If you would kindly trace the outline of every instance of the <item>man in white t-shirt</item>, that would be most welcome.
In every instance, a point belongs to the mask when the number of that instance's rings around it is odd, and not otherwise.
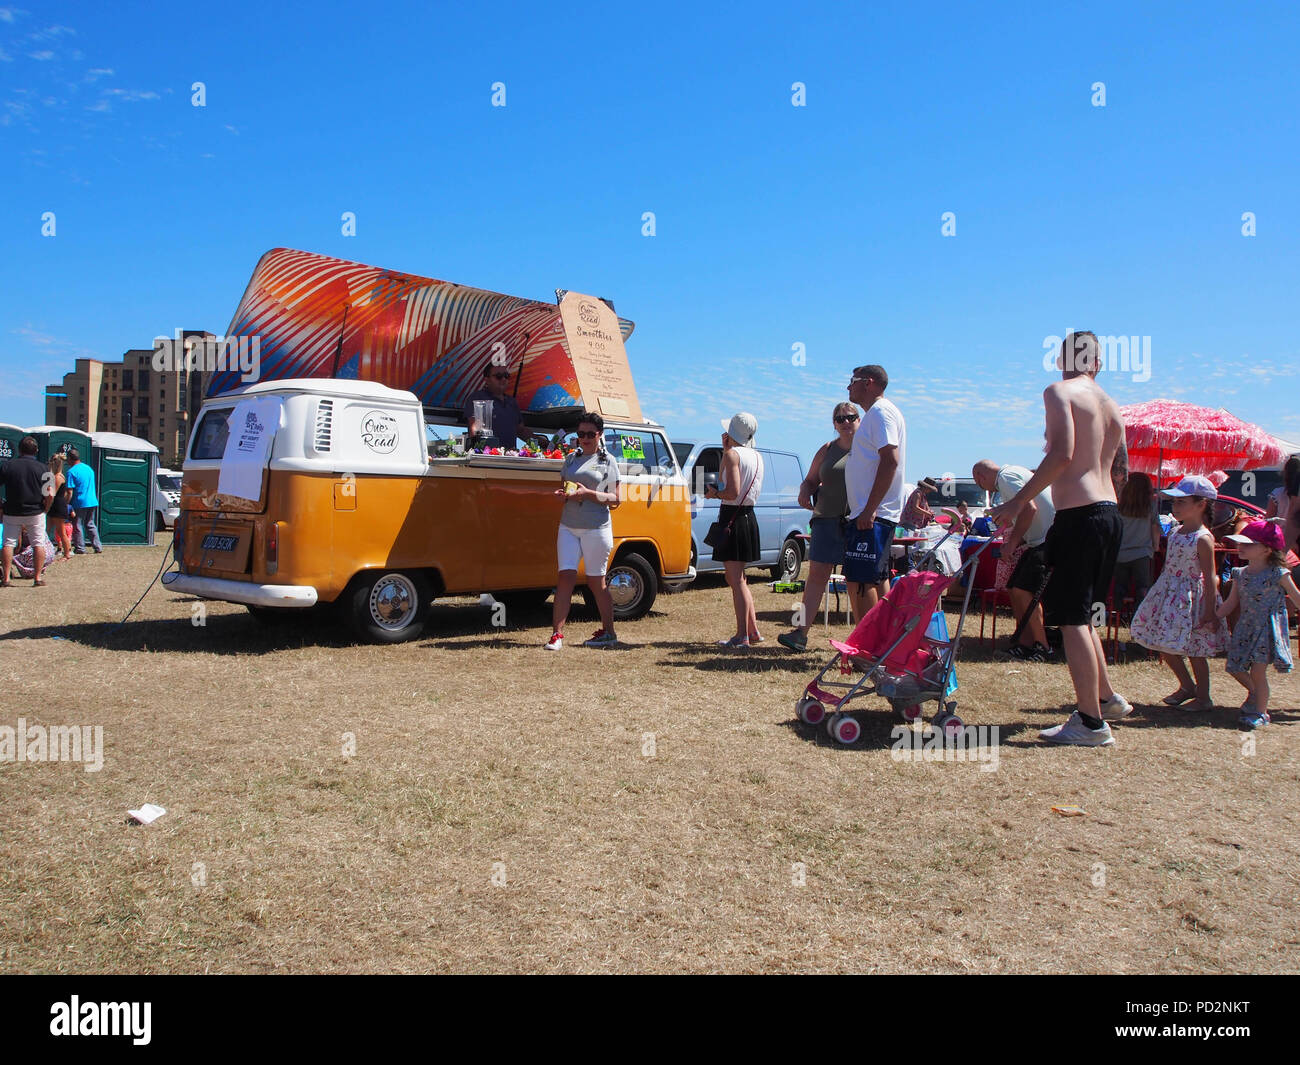
[[[888,590],[890,554],[895,528],[904,509],[906,430],[902,412],[884,396],[889,377],[883,367],[873,364],[855,368],[848,389],[849,399],[865,410],[844,469],[849,519],[846,541],[844,571],[855,616],[859,620]]]
[[[1050,487],[1026,503],[1011,527],[1001,530],[1004,540],[1001,550],[998,585],[1007,589],[1020,632],[1020,637],[998,652],[997,657],[1020,661],[1055,661],[1055,655],[1047,640],[1041,604],[1036,605],[1026,620],[1026,613],[1035,596],[1040,595],[1048,576],[1045,541],[1055,515]],[[992,460],[982,459],[973,466],[972,475],[978,486],[993,494],[993,505],[997,506],[1015,497],[1032,478],[1032,471],[1022,466],[1010,464],[1000,466]]]

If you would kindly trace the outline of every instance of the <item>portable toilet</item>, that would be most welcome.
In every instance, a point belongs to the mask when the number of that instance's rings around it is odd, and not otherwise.
[[[90,460],[96,476],[96,487],[99,503],[97,523],[101,540],[106,545],[152,545],[154,541],[154,499],[159,452],[156,446],[140,438],[112,432],[98,432],[91,435],[92,446]]]
[[[18,426],[6,423],[0,423],[0,465],[19,456],[19,441],[28,433]]]
[[[85,432],[74,428],[59,426],[44,425],[27,429],[24,434],[33,436],[37,440],[38,450],[37,459],[46,464],[52,454],[76,448],[83,461],[89,461],[92,445],[91,436]]]

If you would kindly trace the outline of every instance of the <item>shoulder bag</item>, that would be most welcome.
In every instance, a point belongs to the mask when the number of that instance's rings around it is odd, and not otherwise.
[[[725,525],[720,520],[712,523],[704,538],[705,544],[716,549],[721,549],[730,541],[735,520],[738,515],[738,510]],[[749,482],[741,493],[737,497],[737,507],[741,506],[740,501],[744,499],[755,478],[751,476]],[[757,460],[761,462],[761,457]]]

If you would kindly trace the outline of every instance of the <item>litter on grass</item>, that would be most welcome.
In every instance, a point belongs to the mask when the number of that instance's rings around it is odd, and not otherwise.
[[[145,803],[137,810],[128,810],[130,819],[142,825],[148,825],[166,813],[165,808],[152,803]]]

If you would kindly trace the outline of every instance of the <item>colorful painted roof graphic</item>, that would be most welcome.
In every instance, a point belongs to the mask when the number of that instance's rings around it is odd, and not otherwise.
[[[521,409],[534,414],[578,410],[583,405],[558,306],[281,247],[262,255],[226,333],[230,339],[259,337],[260,380],[339,377],[373,381],[415,393],[428,409],[459,411],[470,394],[482,387],[483,368],[495,359],[511,367],[522,366],[515,394]],[[217,395],[247,383],[236,370],[214,374],[208,394]],[[625,341],[635,324],[620,317],[619,328]]]

